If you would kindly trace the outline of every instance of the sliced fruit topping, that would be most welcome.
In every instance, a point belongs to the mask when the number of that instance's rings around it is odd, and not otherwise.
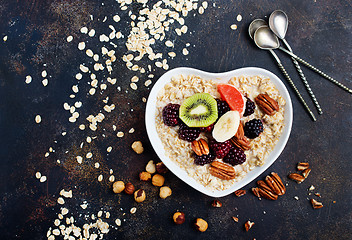
[[[233,147],[229,152],[223,159],[223,161],[230,164],[234,166],[235,165],[241,164],[245,162],[246,160],[246,156],[244,152],[241,148],[235,147]]]
[[[223,100],[225,100],[228,104],[231,110],[236,111],[238,111],[240,114],[242,116],[245,110],[245,103],[246,101],[244,97],[240,91],[232,85],[228,84],[218,84],[217,87],[218,91],[220,94]]]
[[[206,127],[210,125],[216,121],[218,117],[217,103],[215,99],[211,95],[207,93],[197,93],[190,97],[185,100],[180,107],[179,114],[180,119],[189,127]]]
[[[231,110],[227,102],[219,99],[216,99],[217,102],[218,114],[219,119],[222,115]]]
[[[178,131],[179,137],[183,140],[185,140],[191,142],[195,140],[199,137],[200,133],[200,129],[198,128],[189,127],[183,124],[182,123]]]
[[[246,122],[244,128],[244,132],[245,136],[251,139],[253,139],[257,137],[262,133],[264,129],[262,121],[259,119],[253,119],[248,122]]]
[[[180,105],[178,104],[174,104],[170,103],[164,107],[162,111],[162,116],[164,124],[168,126],[177,126],[180,122],[179,115],[179,111]]]
[[[255,104],[252,100],[247,97],[246,98],[246,106],[245,111],[243,115],[244,116],[248,116],[254,113],[255,108],[256,108]]]
[[[240,115],[238,111],[229,111],[226,113],[221,117],[220,117],[214,126],[212,133],[213,138],[218,142],[224,142],[232,138],[236,133],[240,123]]]
[[[203,165],[213,162],[215,160],[215,156],[214,153],[210,152],[209,154],[205,155],[200,155],[202,156],[195,155],[194,158],[194,163],[198,165]]]
[[[209,143],[210,147],[215,154],[217,158],[221,159],[225,157],[228,153],[230,150],[232,146],[230,140],[228,140],[224,142],[218,142],[214,140],[211,140]]]

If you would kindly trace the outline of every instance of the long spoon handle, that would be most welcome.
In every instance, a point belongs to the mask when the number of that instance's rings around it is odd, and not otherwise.
[[[300,76],[307,90],[313,101],[313,102],[317,109],[319,114],[322,114],[323,112],[321,108],[319,103],[316,98],[315,95],[310,87],[310,86],[298,62],[292,57],[291,58],[296,68],[296,69]],[[291,52],[293,52],[292,49],[288,43],[285,39],[282,39],[283,43],[286,45],[287,49]]]
[[[330,81],[346,91],[352,94],[352,89],[351,89],[334,79],[317,68],[307,62],[296,55],[285,49],[281,47],[278,48],[283,51],[289,55],[294,58],[298,61],[314,71]]]
[[[305,108],[312,118],[313,121],[316,121],[316,118],[312,111],[311,111],[309,107],[301,95],[299,91],[288,74],[281,62],[277,55],[275,54],[273,50],[269,50],[276,60],[279,67],[282,72],[286,78],[288,82],[295,92],[297,96],[301,102],[304,106]]]

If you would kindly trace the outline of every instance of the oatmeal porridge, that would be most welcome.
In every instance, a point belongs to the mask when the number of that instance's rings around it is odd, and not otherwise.
[[[216,99],[221,99],[220,95],[217,89],[217,80],[206,80],[194,75],[186,76],[175,76],[175,77],[160,90],[157,97],[156,122],[156,127],[158,135],[164,147],[165,155],[187,173],[191,177],[211,191],[218,190],[223,190],[230,187],[236,182],[240,181],[247,173],[255,168],[264,164],[265,160],[278,142],[284,127],[284,121],[285,101],[269,78],[262,76],[247,76],[233,77],[227,83],[234,86],[244,95],[250,99],[254,99],[260,94],[267,94],[278,103],[279,109],[272,115],[265,114],[263,110],[257,106],[256,107],[253,114],[245,117],[241,117],[241,123],[243,124],[253,119],[261,119],[263,126],[263,132],[257,137],[253,139],[248,139],[250,148],[245,150],[246,159],[244,163],[233,166],[236,174],[234,178],[226,180],[215,177],[209,170],[210,164],[200,165],[195,164],[194,152],[191,147],[191,142],[180,139],[178,133],[179,126],[171,127],[164,124],[162,113],[164,107],[170,103],[175,104],[181,104],[187,98],[197,93],[208,93]],[[199,138],[208,139],[208,135],[201,133]],[[214,159],[222,163],[222,159]]]

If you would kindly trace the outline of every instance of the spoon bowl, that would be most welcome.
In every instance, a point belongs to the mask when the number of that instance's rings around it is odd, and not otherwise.
[[[265,20],[261,19],[256,19],[252,21],[249,26],[248,31],[249,31],[249,35],[251,38],[252,39],[254,38],[254,34],[257,29],[262,26],[268,26]]]
[[[287,31],[288,25],[288,18],[286,14],[286,13],[281,10],[274,10],[276,11],[272,12],[269,18],[269,24],[270,28],[280,39],[284,39]]]
[[[280,46],[279,40],[276,35],[272,33],[268,26],[261,26],[255,31],[254,36],[254,41],[257,46],[262,49],[266,50],[270,50],[279,48]]]

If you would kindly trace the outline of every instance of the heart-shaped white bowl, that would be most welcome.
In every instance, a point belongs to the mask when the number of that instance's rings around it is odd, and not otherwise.
[[[145,117],[147,133],[153,147],[158,156],[170,171],[186,183],[195,189],[209,196],[216,197],[222,197],[230,194],[246,185],[255,179],[271,165],[272,165],[282,152],[288,140],[291,130],[293,118],[293,110],[290,96],[285,86],[279,78],[274,74],[264,69],[255,67],[250,67],[242,68],[227,72],[221,73],[210,73],[195,69],[182,67],[173,69],[162,75],[153,87],[148,98]],[[205,79],[211,79],[220,82],[226,82],[231,78],[235,76],[252,76],[257,75],[269,77],[276,87],[286,102],[285,108],[284,121],[285,126],[278,142],[265,161],[264,165],[256,168],[246,174],[244,178],[238,182],[234,183],[230,188],[220,191],[218,190],[212,191],[203,186],[190,176],[165,155],[164,147],[158,135],[156,128],[156,109],[157,95],[164,85],[170,82],[172,77],[182,75],[186,76],[189,75],[195,75]]]

